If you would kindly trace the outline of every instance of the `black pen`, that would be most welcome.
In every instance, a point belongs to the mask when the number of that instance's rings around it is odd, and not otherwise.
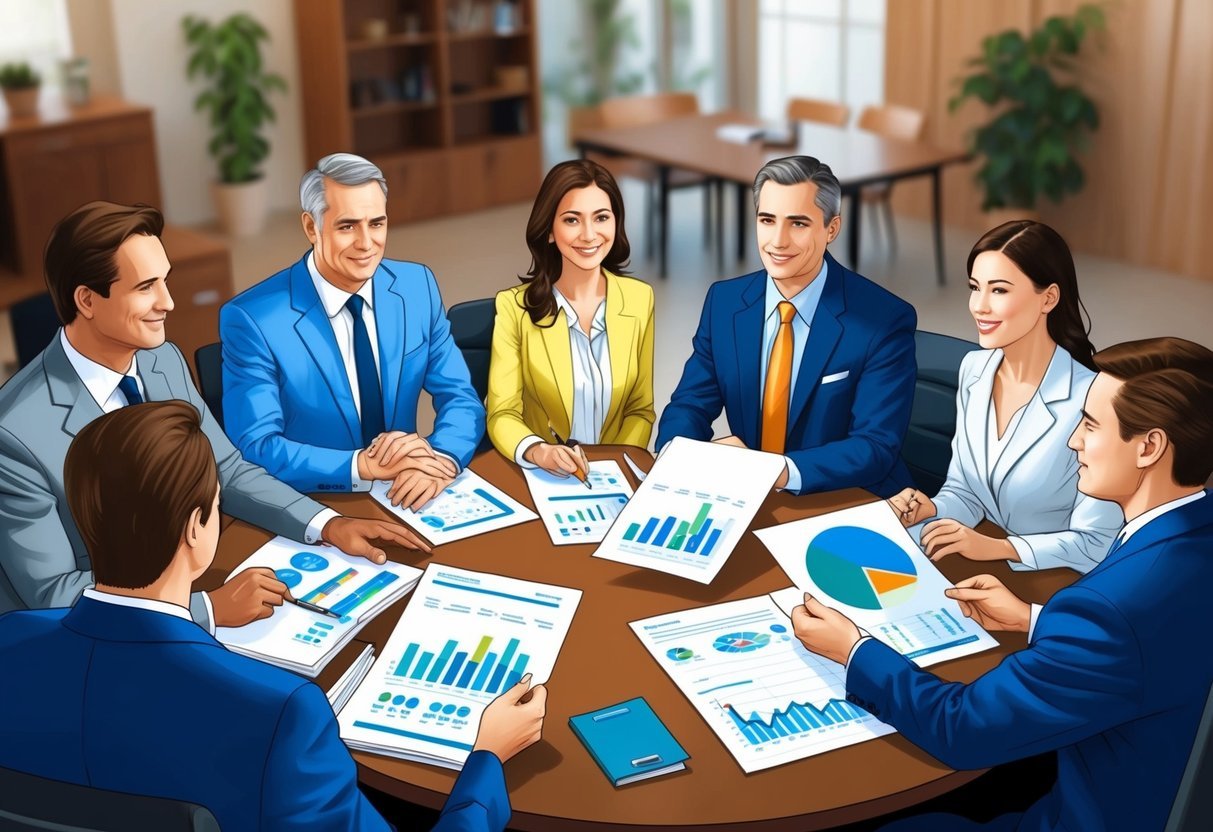
[[[292,597],[284,597],[284,600],[315,613],[325,615],[340,620],[342,616],[330,609],[317,605]]]
[[[576,449],[579,443],[574,440],[568,440],[562,439],[549,422],[549,431],[556,441],[556,443],[572,449]],[[588,460],[586,460],[587,466],[587,471],[576,470],[572,475],[584,484],[586,488],[592,490],[593,486],[588,479]],[[582,459],[585,459],[584,452],[581,452]]]

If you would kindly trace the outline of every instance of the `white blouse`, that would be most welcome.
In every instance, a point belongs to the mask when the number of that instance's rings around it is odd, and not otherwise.
[[[573,407],[570,438],[581,443],[598,444],[609,405],[612,384],[608,339],[606,329],[606,299],[599,304],[592,321],[589,335],[579,326],[577,312],[559,290],[553,287],[553,293],[559,309],[564,311],[568,325],[573,369]]]

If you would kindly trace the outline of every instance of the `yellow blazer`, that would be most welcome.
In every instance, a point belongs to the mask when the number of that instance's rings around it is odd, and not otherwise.
[[[512,461],[518,444],[532,433],[551,443],[548,421],[564,438],[570,435],[573,403],[573,371],[569,327],[563,310],[558,310],[552,325],[536,326],[523,306],[524,284],[497,293],[487,400],[487,432],[497,450]],[[655,417],[653,386],[653,328],[654,303],[652,287],[642,281],[606,273],[606,327],[611,373],[610,401],[599,442],[648,447]]]

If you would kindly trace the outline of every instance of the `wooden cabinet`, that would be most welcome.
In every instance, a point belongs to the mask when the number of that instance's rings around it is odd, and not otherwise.
[[[295,0],[295,12],[305,116],[305,148],[309,165],[328,153],[344,151],[366,156],[382,168],[388,183],[390,220],[404,222],[533,199],[541,179],[540,110],[534,0],[341,0],[334,2]]]

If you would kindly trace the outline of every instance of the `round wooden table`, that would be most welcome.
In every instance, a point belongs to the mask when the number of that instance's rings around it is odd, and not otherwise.
[[[767,550],[751,533],[745,536],[715,580],[706,586],[659,572],[592,558],[595,545],[553,547],[540,520],[438,547],[429,558],[403,549],[389,549],[390,557],[422,568],[430,561],[580,589],[584,594],[551,678],[543,739],[508,762],[505,768],[513,812],[510,828],[540,831],[606,830],[814,830],[864,820],[913,806],[969,782],[981,773],[952,771],[896,734],[747,775],[627,626],[630,621],[674,611],[765,594],[791,584]],[[686,771],[614,788],[567,725],[569,717],[642,695],[690,755]],[[365,753],[355,753],[360,779],[372,787],[414,803],[439,809],[451,789],[456,772]],[[1078,577],[1072,571],[1013,572],[1003,563],[976,563],[952,556],[941,563],[942,571],[953,581],[984,572],[998,576],[1025,600],[1041,602]],[[873,496],[857,488],[812,496],[770,495],[750,528],[761,528],[871,501]],[[202,588],[216,587],[231,570],[271,536],[268,532],[234,521],[223,532],[214,566],[199,583]],[[931,668],[944,679],[971,681],[1026,644],[1024,635],[999,633],[1000,648]],[[479,454],[470,467],[521,502],[533,506],[521,471],[494,451]],[[407,597],[374,619],[358,636],[381,650],[408,601]],[[323,495],[323,500],[349,516],[389,516],[368,495]],[[337,679],[359,648],[356,642],[329,665],[317,681],[323,688]],[[627,473],[620,446],[588,448],[590,459],[616,459]],[[629,447],[629,456],[643,468],[652,463],[648,453]]]

